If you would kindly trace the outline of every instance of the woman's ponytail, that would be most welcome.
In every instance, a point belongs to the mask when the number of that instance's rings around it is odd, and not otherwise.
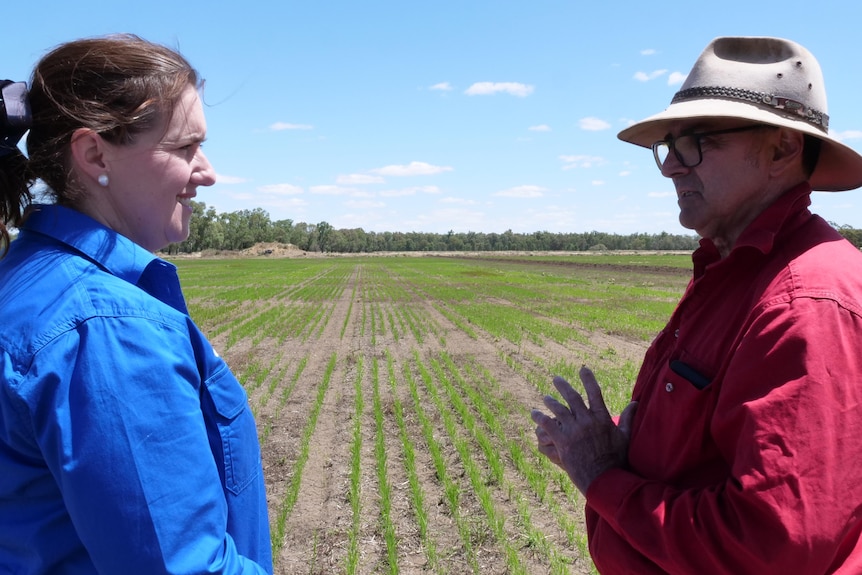
[[[21,222],[24,210],[32,200],[27,158],[23,155],[17,145],[21,138],[31,126],[32,121],[26,84],[7,80],[0,80],[0,258],[8,250],[10,239],[7,225],[18,226]]]
[[[27,158],[18,149],[0,157],[0,258],[4,255],[9,248],[10,238],[6,225],[19,226],[22,220],[24,210],[32,201],[29,183]]]

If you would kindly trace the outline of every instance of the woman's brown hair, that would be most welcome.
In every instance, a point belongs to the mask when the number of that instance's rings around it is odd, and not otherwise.
[[[35,67],[30,83],[29,102],[33,122],[26,140],[27,158],[18,149],[0,158],[0,242],[8,250],[9,236],[4,224],[18,226],[22,223],[26,208],[33,200],[32,187],[38,179],[48,188],[44,191],[59,204],[74,206],[83,191],[74,183],[69,162],[69,149],[73,133],[80,128],[91,129],[112,144],[119,145],[133,143],[135,136],[158,126],[172,110],[175,102],[189,85],[199,86],[198,74],[185,58],[176,51],[133,35],[115,35],[104,37],[78,40],[62,44],[45,55]]]

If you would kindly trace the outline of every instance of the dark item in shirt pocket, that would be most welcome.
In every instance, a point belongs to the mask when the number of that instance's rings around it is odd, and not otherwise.
[[[689,381],[696,389],[705,389],[711,382],[711,380],[687,364],[679,360],[670,361],[670,367],[673,372]]]

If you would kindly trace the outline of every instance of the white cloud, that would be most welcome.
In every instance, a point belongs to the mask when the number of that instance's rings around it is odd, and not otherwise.
[[[410,228],[428,230],[435,230],[439,233],[446,233],[449,229],[459,232],[466,232],[472,230],[488,229],[488,224],[485,217],[485,213],[481,211],[474,211],[466,208],[452,207],[424,213],[404,221],[404,228]]]
[[[452,204],[469,205],[476,205],[479,203],[474,200],[462,198],[449,197],[445,197],[440,199],[440,203]]]
[[[434,194],[439,194],[441,191],[439,187],[431,185],[424,186],[418,186],[407,189],[417,193]]]
[[[293,195],[302,194],[303,190],[301,187],[286,183],[282,184],[278,184],[266,185],[258,187],[257,190],[263,193],[281,196],[284,195]]]
[[[687,75],[680,72],[674,72],[669,75],[668,80],[668,86],[678,85],[682,84],[686,79]]]
[[[357,190],[351,188],[334,185],[318,185],[309,187],[309,191],[314,194],[323,195],[353,195]]]
[[[385,181],[383,177],[366,174],[350,174],[348,175],[339,175],[336,179],[336,184],[351,185],[358,185],[367,184],[384,183]]]
[[[344,205],[350,208],[355,209],[363,209],[382,208],[386,206],[384,202],[365,200],[348,200]]]
[[[243,192],[241,193],[234,193],[228,194],[231,199],[242,201],[255,200],[256,195],[248,192]]]
[[[412,196],[418,193],[433,194],[441,193],[439,187],[435,186],[415,186],[394,190],[387,190],[380,192],[379,196],[388,197]]]
[[[442,82],[434,85],[430,86],[429,90],[446,91],[451,91],[453,88],[449,82]]]
[[[537,125],[531,126],[527,129],[531,131],[542,132],[549,132],[552,130],[551,129],[548,125],[544,124],[539,124],[541,125]]]
[[[282,199],[271,199],[269,200],[265,199],[255,200],[261,205],[276,208],[281,208],[292,209],[304,207],[309,205],[307,201],[301,198],[292,198]]]
[[[492,195],[501,197],[524,198],[531,198],[542,197],[543,195],[544,188],[533,185],[521,185],[497,192]]]
[[[654,49],[643,49],[645,50],[641,50],[640,54],[644,56],[649,56],[654,55],[658,52]]]
[[[862,138],[862,130],[846,130],[839,132],[830,132],[830,135],[836,139],[842,142],[848,140],[858,139]]]
[[[312,130],[314,126],[306,124],[297,124],[281,122],[277,122],[269,126],[272,131],[294,130]]]
[[[564,162],[563,170],[579,168],[591,168],[604,163],[605,159],[599,156],[583,155],[562,155],[558,157]]]
[[[389,225],[389,220],[376,211],[363,211],[359,213],[348,213],[334,216],[330,223],[337,229],[347,229],[362,228],[366,231],[390,231]]]
[[[517,225],[519,229],[515,229],[516,232],[532,232],[536,230],[569,230],[583,227],[579,222],[583,216],[583,211],[568,205],[550,205],[535,209],[525,209],[520,216]]]
[[[655,79],[667,73],[667,69],[662,69],[647,73],[640,71],[634,75],[634,79],[643,82],[647,82]]]
[[[646,197],[653,198],[660,198],[675,197],[677,192],[671,191],[664,191],[660,192],[649,192]]]
[[[261,207],[294,209],[309,205],[307,201],[301,198],[295,197],[287,197],[277,194],[270,195],[258,193],[242,193],[238,194],[230,194],[230,198],[235,201],[247,203],[254,202],[254,205]],[[236,208],[226,208],[222,211],[229,211]]]
[[[216,183],[228,185],[233,184],[240,184],[249,181],[245,178],[216,174]]]
[[[579,120],[579,127],[584,130],[591,131],[599,131],[608,129],[612,126],[605,121],[598,118],[592,117],[586,117]]]
[[[593,180],[591,183],[592,185],[597,186],[601,186],[605,185],[606,182],[602,180]]]
[[[631,175],[631,171],[627,170],[623,170],[625,171],[621,171],[618,175],[621,177],[626,177],[630,175]]]
[[[468,95],[490,95],[498,92],[502,92],[519,97],[526,97],[534,91],[534,86],[521,83],[511,82],[478,82],[470,86],[464,93]]]
[[[436,166],[423,162],[414,161],[407,165],[391,165],[371,170],[370,172],[384,176],[405,176],[428,175],[432,175],[453,170],[453,168],[448,166]]]
[[[379,195],[382,197],[396,197],[411,196],[416,194],[415,189],[405,188],[401,189],[385,190],[380,192]]]

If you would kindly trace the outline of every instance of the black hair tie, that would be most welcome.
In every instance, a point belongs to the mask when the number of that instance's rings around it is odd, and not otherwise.
[[[25,82],[15,82],[8,80],[0,80],[0,157],[10,154],[17,150],[17,144],[32,124],[32,117],[29,103],[27,86]]]

